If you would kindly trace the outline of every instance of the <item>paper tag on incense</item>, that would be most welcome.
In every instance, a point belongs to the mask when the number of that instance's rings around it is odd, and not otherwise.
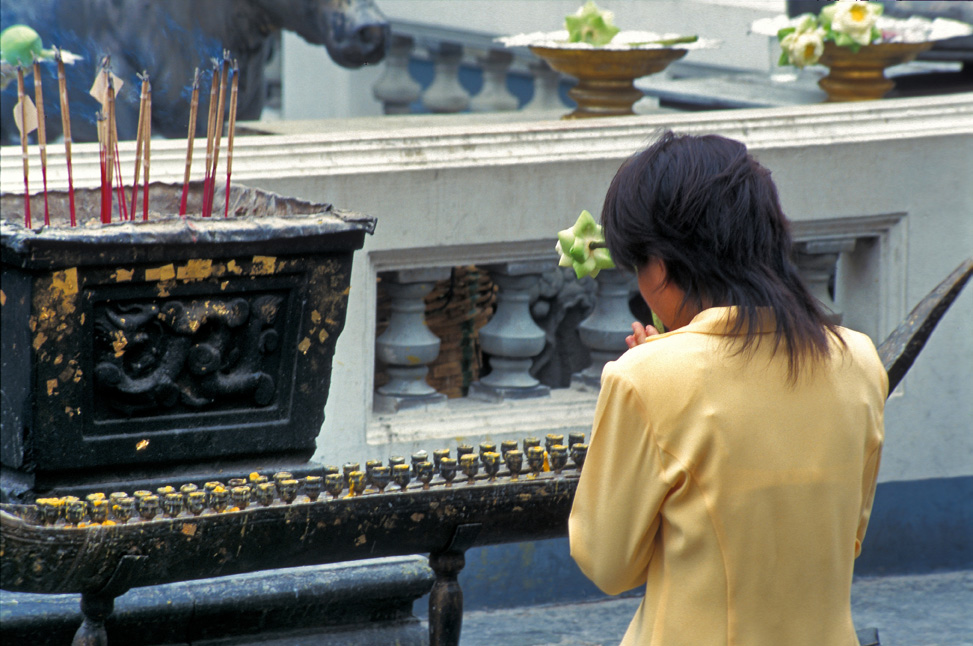
[[[14,109],[14,116],[15,122],[22,138],[37,129],[38,125],[37,111],[35,105],[28,95],[18,101]]]
[[[100,71],[96,76],[95,80],[88,93],[99,102],[104,110],[107,103],[107,96],[108,86],[107,75]],[[123,80],[115,74],[111,73],[112,81],[116,96],[120,91],[124,84]]]

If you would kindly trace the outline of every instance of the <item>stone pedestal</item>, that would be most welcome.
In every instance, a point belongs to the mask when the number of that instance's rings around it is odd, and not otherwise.
[[[496,311],[491,321],[480,330],[479,337],[483,351],[489,355],[491,372],[470,386],[469,396],[480,399],[497,400],[512,398],[546,397],[551,390],[529,374],[533,359],[543,351],[546,340],[544,331],[535,323],[530,314],[530,290],[550,264],[546,261],[533,262],[509,263],[487,266],[492,278],[499,288]]]
[[[473,112],[506,111],[512,111],[518,108],[518,99],[508,91],[506,84],[507,73],[513,60],[513,54],[504,50],[491,50],[484,56],[477,58],[483,70],[483,88],[470,102],[470,107]]]
[[[410,36],[393,34],[386,60],[385,71],[373,87],[373,94],[376,99],[382,102],[384,114],[409,114],[411,110],[411,104],[421,96],[421,86],[411,78],[408,67],[410,57],[415,45],[414,39]]]
[[[544,60],[539,60],[530,64],[529,68],[534,78],[534,93],[532,99],[524,106],[524,110],[541,111],[563,110],[565,106],[559,95],[559,87],[561,79],[560,73],[556,72]]]
[[[422,95],[423,104],[432,113],[453,113],[465,111],[469,106],[469,97],[466,91],[459,82],[458,73],[463,54],[463,48],[459,44],[443,42],[431,49],[430,53],[434,62],[435,76],[433,81]]]
[[[425,297],[435,286],[436,281],[449,278],[449,268],[438,269],[397,271],[383,276],[385,286],[392,300],[391,307],[392,312],[387,330],[376,341],[376,357],[385,364],[391,381],[377,389],[374,406],[377,411],[392,412],[406,408],[412,408],[444,404],[446,396],[438,392],[426,382],[429,364],[439,355],[440,339],[430,332],[425,321]]]
[[[579,326],[579,334],[582,341],[591,351],[592,362],[589,367],[574,376],[573,382],[599,390],[602,370],[607,362],[618,358],[627,348],[625,337],[631,333],[631,325],[634,319],[628,305],[630,287],[633,280],[632,276],[615,269],[601,271],[595,279],[598,286],[594,310]]]

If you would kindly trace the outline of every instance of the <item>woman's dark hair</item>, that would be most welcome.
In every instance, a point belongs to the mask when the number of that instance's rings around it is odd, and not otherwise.
[[[740,312],[730,332],[744,335],[741,352],[754,350],[759,339],[759,308],[772,308],[776,318],[775,351],[783,344],[788,354],[791,379],[795,380],[807,361],[826,357],[830,352],[828,333],[838,336],[838,330],[804,284],[791,258],[792,239],[770,172],[749,155],[744,144],[716,135],[694,136],[666,132],[654,143],[625,162],[614,177],[605,199],[601,217],[607,246],[618,268],[637,271],[653,258],[664,261],[668,280],[685,292],[684,304],[701,309],[708,306],[737,306]]]

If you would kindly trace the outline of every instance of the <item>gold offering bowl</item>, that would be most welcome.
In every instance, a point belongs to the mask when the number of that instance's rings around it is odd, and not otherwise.
[[[827,93],[829,102],[858,101],[881,99],[894,88],[894,82],[885,77],[885,69],[897,65],[911,61],[920,53],[931,48],[933,42],[905,43],[882,43],[862,46],[857,53],[846,47],[841,47],[826,41],[824,51],[819,60],[820,64],[829,68],[829,74],[819,80],[818,84]]]
[[[579,79],[577,85],[568,91],[568,95],[577,102],[577,108],[562,118],[568,119],[594,117],[633,115],[632,107],[644,94],[633,86],[635,79],[662,71],[672,62],[686,55],[687,50],[670,48],[591,49],[530,46],[530,50],[545,61],[555,70]]]

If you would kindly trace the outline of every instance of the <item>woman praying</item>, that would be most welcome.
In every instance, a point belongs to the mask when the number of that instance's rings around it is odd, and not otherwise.
[[[605,239],[616,266],[635,273],[641,295],[666,328],[664,333],[634,322],[627,353],[605,366],[588,452],[569,522],[571,553],[583,572],[606,593],[617,594],[645,584],[645,596],[623,639],[623,646],[857,646],[850,605],[853,564],[861,549],[873,500],[883,438],[883,412],[889,381],[872,342],[866,335],[834,325],[803,283],[791,259],[792,238],[769,172],[750,156],[742,143],[718,136],[680,136],[669,132],[621,165],[607,193],[602,214]]]

